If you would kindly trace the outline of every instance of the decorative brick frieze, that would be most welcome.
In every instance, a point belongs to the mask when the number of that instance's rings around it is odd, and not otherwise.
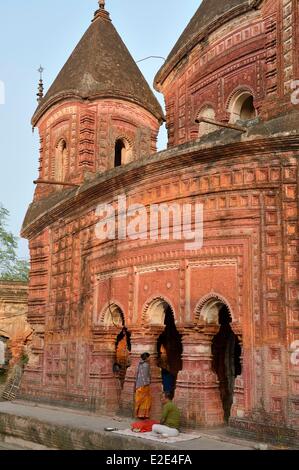
[[[80,123],[79,146],[79,167],[84,167],[89,168],[92,170],[94,169],[95,159],[95,144],[96,124],[95,113],[88,112],[90,113],[82,114],[80,118]]]
[[[295,69],[294,58],[296,52],[295,49],[295,25],[294,21],[295,17],[294,8],[295,8],[295,4],[294,0],[282,0],[282,43],[283,65],[283,74],[284,94],[288,95],[292,92],[291,83],[295,78],[294,73]]]

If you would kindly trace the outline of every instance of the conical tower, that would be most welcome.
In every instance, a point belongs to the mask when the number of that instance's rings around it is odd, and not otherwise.
[[[80,184],[86,174],[102,172],[147,156],[156,151],[156,141],[159,128],[164,119],[163,112],[152,91],[113,25],[108,12],[105,9],[105,2],[100,1],[91,24],[44,97],[41,99],[32,119],[33,126],[39,128],[42,143],[41,152],[41,163],[39,179],[38,192],[42,194],[57,190],[59,185],[46,185],[50,182]],[[60,185],[60,189],[66,186]]]

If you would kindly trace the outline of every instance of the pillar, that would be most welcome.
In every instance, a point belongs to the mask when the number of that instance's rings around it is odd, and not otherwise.
[[[106,413],[117,413],[119,410],[121,391],[120,381],[113,371],[113,365],[115,362],[115,343],[119,330],[113,327],[94,333],[92,360],[90,371],[90,396],[96,401],[95,408],[98,411]]]
[[[183,349],[183,368],[178,375],[175,400],[182,413],[182,424],[193,427],[198,425],[203,426],[218,426],[223,424],[223,411],[216,374],[212,372],[212,362],[211,343],[215,332],[208,332],[202,333],[191,331],[186,333],[186,331],[182,333]]]

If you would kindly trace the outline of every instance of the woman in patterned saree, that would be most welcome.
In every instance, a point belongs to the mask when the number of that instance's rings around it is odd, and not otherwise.
[[[151,381],[149,360],[150,354],[146,352],[141,355],[141,360],[138,366],[136,377],[135,390],[135,417],[142,419],[148,419],[150,416],[151,403],[152,403],[150,387],[150,381]]]

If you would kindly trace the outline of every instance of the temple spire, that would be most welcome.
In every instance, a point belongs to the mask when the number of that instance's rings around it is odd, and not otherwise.
[[[44,95],[43,76],[42,74],[43,74],[44,69],[41,65],[38,70],[38,71],[40,74],[40,78],[38,86],[37,100],[39,104],[42,100]]]
[[[77,45],[45,95],[40,91],[39,99],[41,99],[32,120],[34,127],[41,117],[56,104],[66,100],[88,100],[92,101],[109,98],[126,100],[141,106],[160,120],[164,120],[164,115],[160,105],[113,24],[110,20],[108,12],[102,8],[98,8],[93,21]],[[107,9],[107,2],[100,4]],[[100,6],[99,2],[94,2],[94,5]]]
[[[105,10],[105,0],[100,0],[98,1],[99,5],[99,8]]]

